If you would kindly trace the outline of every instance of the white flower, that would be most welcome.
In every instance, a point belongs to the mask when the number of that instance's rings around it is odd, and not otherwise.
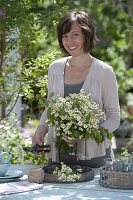
[[[80,134],[79,139],[83,139],[83,135],[81,135]]]
[[[80,121],[81,120],[81,116],[77,116],[77,120]]]
[[[79,91],[82,93],[84,93],[84,90],[82,89]]]
[[[68,110],[68,114],[71,114],[69,115],[73,114],[73,111],[72,110]]]
[[[61,166],[60,168],[58,167],[57,166],[53,172],[53,174],[58,175],[58,180],[61,182],[74,182],[80,179],[81,178],[81,174],[79,172],[83,171],[81,170],[83,169],[79,169],[78,168],[77,173],[74,173],[71,167],[67,166],[62,162],[61,161]]]
[[[87,125],[85,124],[82,126],[85,128],[87,128]]]
[[[79,124],[77,125],[82,126],[82,122],[81,121],[77,123]]]
[[[65,129],[64,128],[67,126],[65,124],[61,124],[61,128]]]

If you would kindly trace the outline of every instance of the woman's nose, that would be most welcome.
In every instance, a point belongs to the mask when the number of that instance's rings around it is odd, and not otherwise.
[[[67,42],[71,42],[75,40],[74,39],[73,36],[68,36],[67,38]]]

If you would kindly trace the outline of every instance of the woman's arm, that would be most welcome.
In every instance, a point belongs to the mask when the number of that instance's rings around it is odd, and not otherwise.
[[[36,130],[34,136],[32,138],[32,144],[35,145],[35,144],[42,145],[44,144],[44,137],[47,133],[48,131],[47,127],[46,127],[43,125],[39,125]]]
[[[37,144],[42,145],[44,144],[44,138],[47,133],[49,128],[46,122],[47,118],[47,108],[45,108],[45,109],[41,116],[39,124],[32,139],[32,143],[33,145]],[[50,96],[52,92],[52,76],[50,72],[50,69],[48,72],[48,92],[47,99],[50,99]]]
[[[112,132],[116,130],[118,127],[120,123],[120,109],[119,102],[118,91],[116,77],[114,71],[110,68],[106,69],[105,70],[105,74],[103,78],[102,87],[102,93],[103,105],[103,109],[105,113],[106,119],[101,125],[103,127],[106,129],[107,129]]]

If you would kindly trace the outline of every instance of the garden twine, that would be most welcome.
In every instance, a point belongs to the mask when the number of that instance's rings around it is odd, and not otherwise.
[[[28,181],[34,183],[42,183],[44,181],[45,173],[43,169],[41,168],[37,168],[39,169],[33,169],[29,170],[28,175]]]

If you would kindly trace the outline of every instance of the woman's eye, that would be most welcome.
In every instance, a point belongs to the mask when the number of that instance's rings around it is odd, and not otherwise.
[[[67,38],[67,35],[62,35],[62,38]]]
[[[62,39],[71,38],[75,38],[79,36],[79,34],[77,33],[75,33],[70,35],[64,34],[62,35]]]
[[[71,36],[73,37],[77,37],[79,35],[76,33]]]

